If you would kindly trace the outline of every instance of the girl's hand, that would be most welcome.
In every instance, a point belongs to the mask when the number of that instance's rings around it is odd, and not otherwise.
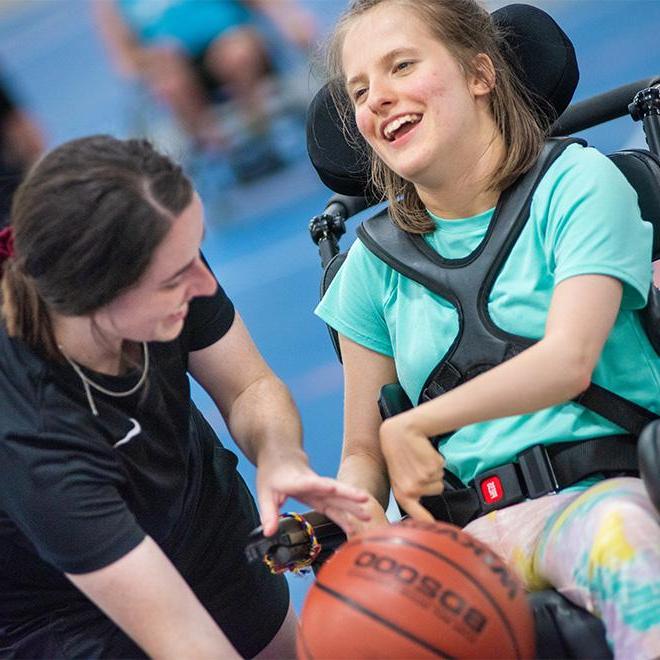
[[[309,467],[305,454],[301,451],[285,455],[271,454],[259,458],[257,476],[257,495],[264,535],[272,535],[277,531],[279,512],[281,506],[288,497],[293,497],[313,509],[327,516],[340,526],[347,535],[353,534],[355,526],[361,522],[368,522],[371,518],[367,505],[369,498],[365,491],[342,483],[334,479],[320,476]]]
[[[431,444],[428,437],[414,426],[414,418],[408,413],[402,413],[386,420],[380,427],[379,433],[381,448],[387,464],[392,489],[395,497],[403,509],[413,518],[417,520],[430,522],[434,520],[430,512],[422,506],[419,500],[422,496],[442,494],[443,490],[444,460],[442,456]]]

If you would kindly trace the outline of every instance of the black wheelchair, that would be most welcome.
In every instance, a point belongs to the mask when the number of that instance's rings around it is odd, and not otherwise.
[[[642,217],[654,227],[653,260],[660,259],[660,75],[639,80],[569,106],[579,77],[574,50],[568,37],[550,17],[540,10],[524,5],[509,5],[494,12],[492,17],[506,28],[508,49],[522,81],[558,120],[552,126],[551,137],[565,137],[625,115],[643,123],[648,149],[630,149],[609,155],[637,192]],[[379,202],[370,189],[364,146],[354,125],[345,125],[336,108],[328,88],[323,88],[311,103],[308,117],[307,134],[310,158],[322,181],[335,192],[324,212],[310,222],[310,233],[319,250],[323,271],[320,290],[323,295],[346,256],[338,247],[347,219]],[[530,594],[536,625],[538,658],[612,658],[601,621],[568,601],[555,591],[547,590]],[[249,560],[265,560],[275,570],[295,570],[309,562],[316,570],[345,539],[341,530],[324,516],[312,511],[293,517],[283,517],[276,535],[264,538],[260,528],[253,532],[246,550]],[[641,474],[652,501],[660,513],[660,420],[639,419],[624,461],[623,473]],[[656,351],[660,354],[660,290],[652,285],[647,306],[641,313],[645,329]],[[384,387],[379,407],[385,418],[413,406],[399,386]],[[340,362],[341,356],[336,333],[329,328],[332,342]],[[320,553],[311,558],[310,551],[318,539]],[[455,486],[449,481],[445,487],[451,491]]]

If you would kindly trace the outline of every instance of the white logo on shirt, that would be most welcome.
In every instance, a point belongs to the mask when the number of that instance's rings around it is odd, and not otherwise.
[[[113,445],[113,448],[116,448],[128,442],[133,438],[138,435],[142,432],[141,426],[137,420],[133,418],[129,418],[133,425],[133,428],[129,430],[127,434]]]

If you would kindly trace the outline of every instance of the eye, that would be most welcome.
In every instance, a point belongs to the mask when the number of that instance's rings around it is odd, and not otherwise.
[[[177,288],[181,285],[182,281],[182,277],[178,277],[173,280],[163,285],[162,288],[164,290],[173,290]]]
[[[353,91],[352,95],[352,99],[354,103],[356,103],[366,94],[367,90],[367,88],[363,87],[361,88],[357,88]]]
[[[403,71],[411,67],[414,63],[413,61],[402,61],[396,63],[393,68],[395,72]]]

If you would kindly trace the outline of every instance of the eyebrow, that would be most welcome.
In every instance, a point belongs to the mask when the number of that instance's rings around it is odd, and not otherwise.
[[[379,58],[378,63],[382,65],[389,65],[394,60],[403,55],[413,55],[418,53],[417,49],[413,47],[401,47],[388,52],[386,54]],[[364,77],[364,74],[359,74],[350,78],[346,83],[346,87],[349,87],[357,82],[361,81]]]

